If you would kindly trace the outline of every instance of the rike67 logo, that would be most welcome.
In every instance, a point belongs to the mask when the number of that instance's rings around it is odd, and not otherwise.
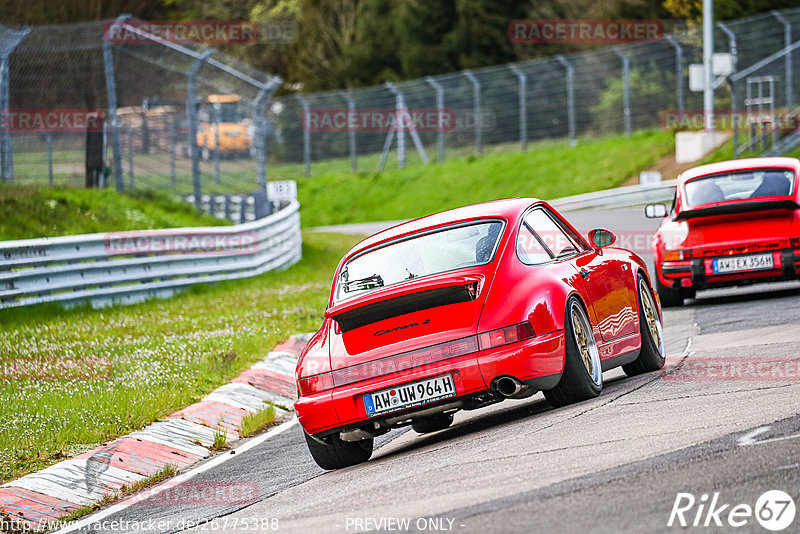
[[[698,500],[692,493],[678,493],[674,502],[667,526],[694,527],[727,527],[738,528],[750,525],[747,531],[752,531],[753,520],[769,531],[783,531],[793,523],[796,513],[795,502],[789,494],[780,490],[771,490],[763,493],[756,501],[754,506],[745,503],[735,504],[725,503],[717,491],[710,496],[703,493]]]

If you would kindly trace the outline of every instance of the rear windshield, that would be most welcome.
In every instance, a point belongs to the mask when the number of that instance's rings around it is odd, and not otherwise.
[[[498,220],[488,220],[472,224],[447,227],[441,230],[396,242],[367,252],[349,261],[343,269],[337,281],[334,298],[337,302],[365,294],[375,289],[424,276],[490,263],[493,259],[504,224]]]
[[[687,206],[695,206],[728,200],[747,199],[774,196],[787,196],[793,193],[795,178],[793,171],[786,169],[760,169],[754,170],[717,174],[689,181],[684,186]]]

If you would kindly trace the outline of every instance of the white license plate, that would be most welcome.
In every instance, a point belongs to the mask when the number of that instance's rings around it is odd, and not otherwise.
[[[766,270],[774,268],[773,259],[773,254],[766,254],[742,256],[738,256],[726,258],[713,259],[713,273],[725,273],[756,270]]]
[[[389,412],[401,410],[437,401],[445,398],[454,397],[456,393],[453,379],[451,373],[441,376],[390,388],[364,395],[363,399],[367,415],[371,417]]]

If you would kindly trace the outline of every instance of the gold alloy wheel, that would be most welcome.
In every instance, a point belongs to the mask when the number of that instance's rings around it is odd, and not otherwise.
[[[602,384],[602,372],[599,357],[599,353],[590,327],[583,311],[577,303],[573,303],[571,307],[571,318],[576,345],[581,359],[589,376],[595,384]]]
[[[655,308],[655,306],[649,291],[644,283],[639,283],[640,300],[651,339],[662,358],[664,357],[664,350],[663,331],[661,323]]]

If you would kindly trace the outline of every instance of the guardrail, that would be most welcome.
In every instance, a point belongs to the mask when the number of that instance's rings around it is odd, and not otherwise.
[[[205,194],[201,196],[199,202],[195,202],[195,196],[192,194],[180,196],[183,200],[197,206],[200,211],[221,219],[226,219],[236,223],[243,223],[261,218],[285,207],[297,198],[297,185],[295,180],[284,180],[267,182],[266,196],[262,191],[250,194]]]
[[[155,297],[168,297],[188,285],[249,277],[268,271],[287,267],[300,260],[302,242],[300,226],[299,203],[295,200],[279,211],[262,219],[234,226],[117,232],[0,242],[0,309],[56,301],[68,304],[89,300],[95,307],[118,303],[132,303]]]
[[[548,203],[560,210],[572,210],[596,208],[619,208],[661,202],[671,202],[675,194],[676,186],[676,180],[669,180],[658,184],[648,185],[637,185],[627,186],[556,199]]]

